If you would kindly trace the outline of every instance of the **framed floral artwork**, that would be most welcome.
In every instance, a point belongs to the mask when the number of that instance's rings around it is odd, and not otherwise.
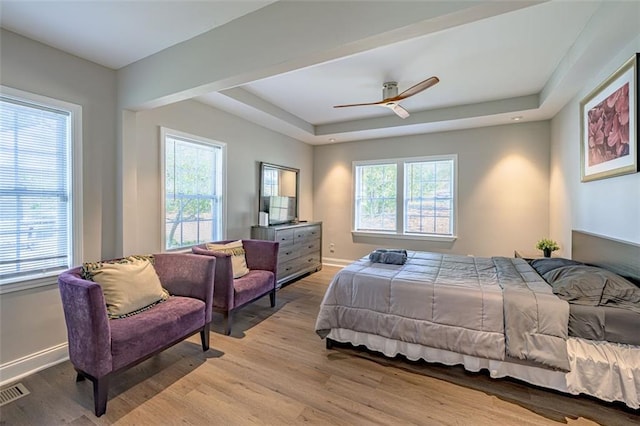
[[[580,104],[581,116],[581,160],[582,182],[638,172],[638,65],[640,54],[636,53],[633,57],[583,99]]]

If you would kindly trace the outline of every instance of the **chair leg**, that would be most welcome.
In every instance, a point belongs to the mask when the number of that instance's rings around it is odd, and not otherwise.
[[[210,338],[210,323],[207,323],[204,327],[200,332],[200,333],[202,344],[203,351],[205,351],[209,350]]]
[[[326,349],[332,349],[334,345],[334,341],[332,339],[326,338],[325,339],[326,345]]]
[[[271,307],[275,307],[276,303],[276,289],[275,289],[271,291],[269,295],[270,299],[270,305]]]
[[[85,376],[81,371],[76,369],[77,376],[76,377],[76,383],[79,382],[84,381],[86,377]]]
[[[230,335],[231,330],[232,318],[233,316],[231,311],[226,311],[224,314],[224,331],[225,335]]]
[[[103,415],[106,411],[107,402],[108,394],[108,383],[109,379],[107,375],[101,378],[97,378],[93,380],[94,402],[94,411],[96,416],[99,417]]]

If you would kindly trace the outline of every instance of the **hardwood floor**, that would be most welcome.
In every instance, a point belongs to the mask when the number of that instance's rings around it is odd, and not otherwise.
[[[465,372],[462,368],[387,358],[364,351],[342,348],[326,350],[324,342],[314,332],[315,320],[325,289],[338,268],[327,267],[280,290],[276,308],[270,308],[267,297],[237,312],[231,336],[223,336],[221,316],[215,316],[210,351],[203,353],[197,335],[114,378],[111,383],[106,414],[99,418],[94,417],[91,385],[89,381],[76,383],[74,370],[68,361],[20,380],[32,393],[0,408],[0,425],[171,425],[320,424],[343,425],[535,425],[556,424],[587,425],[619,425],[640,424],[640,413],[618,404],[609,404],[587,397],[575,397],[537,388],[512,380],[492,380],[486,374]]]

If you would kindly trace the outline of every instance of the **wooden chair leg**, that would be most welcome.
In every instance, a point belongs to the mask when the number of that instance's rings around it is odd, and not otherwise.
[[[109,379],[107,375],[101,378],[97,378],[93,380],[94,402],[94,411],[96,416],[99,417],[103,415],[106,411],[107,402],[108,394],[108,385]]]
[[[270,305],[271,307],[275,307],[276,303],[276,289],[275,289],[271,291],[269,295],[270,299]]]
[[[334,345],[333,346],[334,342],[332,339],[326,338],[325,337],[326,345],[326,349],[332,349]]]
[[[200,333],[202,344],[203,351],[207,351],[209,349],[210,339],[210,323],[207,323],[204,327],[200,332]]]
[[[76,377],[76,383],[79,382],[84,381],[86,377],[84,375],[81,371],[76,369],[77,376]]]
[[[231,330],[232,318],[233,316],[231,311],[226,311],[224,314],[224,331],[225,335],[230,335]]]

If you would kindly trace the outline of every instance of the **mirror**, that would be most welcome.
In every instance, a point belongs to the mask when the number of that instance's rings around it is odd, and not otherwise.
[[[297,222],[298,216],[299,180],[299,169],[298,169],[261,162],[260,167],[259,212],[268,214],[268,225],[274,225],[288,223]],[[260,219],[259,223],[264,226],[266,224]]]

